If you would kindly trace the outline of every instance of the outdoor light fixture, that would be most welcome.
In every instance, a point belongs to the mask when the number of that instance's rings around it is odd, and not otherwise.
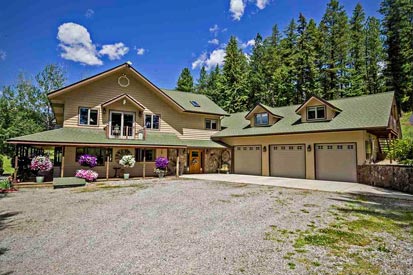
[[[311,152],[311,144],[307,145],[307,151],[310,152]]]
[[[106,108],[103,108],[102,112],[103,110],[103,114],[106,114]]]
[[[267,151],[267,147],[265,145],[263,148],[263,152],[266,152]]]

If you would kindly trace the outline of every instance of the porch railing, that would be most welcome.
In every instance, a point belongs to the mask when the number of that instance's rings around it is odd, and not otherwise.
[[[145,140],[146,136],[146,130],[144,129],[137,129],[136,127],[130,126],[120,127],[116,125],[114,126],[107,125],[106,128],[106,137],[110,139],[130,139]]]

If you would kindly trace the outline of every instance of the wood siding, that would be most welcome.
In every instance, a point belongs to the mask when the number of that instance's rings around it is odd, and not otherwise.
[[[177,134],[180,137],[188,139],[207,139],[217,131],[205,130],[205,119],[208,118],[220,120],[220,116],[201,114],[189,113],[181,111],[178,107],[162,96],[154,89],[135,77],[132,73],[125,70],[122,72],[117,72],[113,74],[61,95],[54,97],[52,101],[64,103],[64,116],[63,127],[103,128],[108,124],[111,110],[122,111],[135,112],[135,125],[138,129],[144,126],[144,114],[159,114],[161,118],[160,121],[160,129],[155,131]],[[98,126],[81,126],[78,124],[79,120],[79,107],[86,107],[98,110]],[[126,100],[126,104],[123,104],[123,99],[108,106],[103,111],[101,104],[111,99],[124,93],[128,94],[146,107],[146,109],[142,114],[130,101]],[[118,86],[118,79],[124,72],[130,80],[130,85],[125,88]]]

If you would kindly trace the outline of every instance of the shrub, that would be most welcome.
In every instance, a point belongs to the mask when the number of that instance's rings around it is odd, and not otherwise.
[[[86,154],[82,155],[81,155],[78,161],[81,166],[83,166],[92,168],[96,166],[97,164],[97,157],[92,155]]]
[[[11,187],[11,183],[9,179],[10,178],[8,178],[0,180],[0,190],[5,189],[10,189]]]
[[[88,170],[80,169],[81,170],[77,170],[75,177],[76,175],[76,177],[85,179],[88,182],[92,182],[96,180],[98,176],[98,173],[92,170]]]
[[[396,160],[397,161],[402,164],[413,165],[413,140],[408,138],[406,139],[400,139],[392,141],[389,152],[388,153],[388,157],[389,157]]]
[[[136,163],[135,158],[131,155],[124,155],[119,162],[119,164],[125,167],[134,167],[135,163]]]

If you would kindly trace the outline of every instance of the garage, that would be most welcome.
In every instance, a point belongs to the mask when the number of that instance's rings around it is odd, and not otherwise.
[[[332,144],[315,144],[316,166],[316,179],[338,181],[357,182],[357,168],[356,145],[355,143],[337,143]]]
[[[278,144],[276,145],[270,145],[270,175],[278,177],[301,178],[305,178],[306,174],[305,149],[305,144]]]
[[[241,146],[234,146],[234,173],[239,174],[257,175],[261,175],[262,155],[261,150],[262,150],[261,146],[255,145],[245,145]]]

